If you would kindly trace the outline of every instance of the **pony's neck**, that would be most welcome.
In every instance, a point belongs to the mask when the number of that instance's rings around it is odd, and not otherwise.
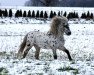
[[[59,34],[57,38],[61,41],[65,42],[64,41],[64,37],[63,33],[61,34]]]
[[[64,33],[63,32],[59,32],[57,36],[59,37],[63,37],[64,35]]]

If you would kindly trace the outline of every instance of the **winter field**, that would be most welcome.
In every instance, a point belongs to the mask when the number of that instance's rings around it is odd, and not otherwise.
[[[64,52],[57,50],[57,54],[58,56],[57,60],[54,60],[53,58],[53,54],[51,50],[43,49],[41,49],[40,54],[40,59],[38,60],[37,61],[34,57],[35,52],[35,48],[33,47],[29,52],[25,59],[20,59],[16,58],[17,56],[17,52],[19,48],[19,46],[23,39],[24,35],[27,35],[25,34],[31,31],[38,30],[42,31],[40,32],[45,32],[49,30],[50,26],[50,21],[45,21],[32,19],[22,18],[0,18],[0,75],[94,75],[94,51],[93,53],[94,46],[94,21],[92,20],[86,21],[88,20],[75,20],[69,21],[70,27],[72,34],[73,35],[69,36],[64,35],[66,41],[65,42],[65,46],[70,52],[73,59],[73,61],[69,61],[66,54]],[[77,10],[81,10],[80,8]]]

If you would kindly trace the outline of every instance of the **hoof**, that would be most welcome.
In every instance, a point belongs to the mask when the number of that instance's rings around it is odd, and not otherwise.
[[[22,59],[23,58],[23,54],[22,53],[18,53],[17,56],[18,59]]]
[[[54,59],[57,59],[57,55],[56,56],[55,54]]]
[[[71,59],[73,58],[69,59],[71,61],[74,59]]]

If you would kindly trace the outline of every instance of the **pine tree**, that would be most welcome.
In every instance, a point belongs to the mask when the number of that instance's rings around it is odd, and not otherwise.
[[[36,14],[36,18],[39,18],[39,9]]]
[[[12,10],[10,8],[9,13],[9,17],[12,17]]]
[[[29,9],[27,16],[28,17],[30,18],[31,16],[31,11]]]
[[[19,17],[19,15],[20,11],[18,9],[15,14],[15,17]]]
[[[70,14],[69,15],[68,13],[67,18],[70,19]]]
[[[75,13],[75,18],[79,18],[79,17],[78,13]]]
[[[81,18],[84,19],[85,17],[84,18],[84,13],[82,13]]]
[[[19,14],[19,15],[17,16],[22,17],[22,9],[21,11],[20,9]]]
[[[48,15],[46,11],[44,13],[44,18],[48,18]]]
[[[72,12],[72,18],[76,18],[76,13],[74,12],[76,11]]]
[[[54,15],[52,14],[54,14],[52,10],[50,13],[50,18],[53,18]]]
[[[86,19],[87,17],[86,13],[82,13],[81,17],[82,19]]]
[[[43,11],[41,11],[40,14],[40,18],[43,18]]]
[[[69,19],[73,18],[72,17],[72,13],[70,12],[67,17]]]
[[[66,10],[63,15],[64,16],[66,17],[67,15]]]
[[[85,18],[90,18],[90,12],[88,11],[86,16],[88,17]]]
[[[93,13],[91,13],[90,16],[91,19],[93,19]]]
[[[62,16],[60,14],[60,10],[58,13],[58,16]]]
[[[35,18],[35,11],[33,9],[32,14],[32,16],[30,17]]]
[[[27,17],[26,11],[23,12],[23,17]]]
[[[8,12],[6,8],[3,14],[4,17],[8,17]]]
[[[57,15],[56,12],[54,12],[53,17]]]
[[[84,19],[88,18],[87,17],[86,13],[84,13]]]

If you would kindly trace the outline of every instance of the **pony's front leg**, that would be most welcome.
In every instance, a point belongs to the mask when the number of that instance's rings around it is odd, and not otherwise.
[[[57,59],[57,56],[56,49],[51,50],[53,51],[53,55],[54,59]]]
[[[35,58],[39,60],[39,56],[40,50],[41,49],[35,51]]]
[[[40,47],[39,47],[36,45],[34,45],[35,49],[36,49],[35,54],[35,58],[38,59],[39,59]]]
[[[62,49],[66,54],[67,52],[68,57],[70,61],[72,60],[69,50],[68,51],[65,47]]]

